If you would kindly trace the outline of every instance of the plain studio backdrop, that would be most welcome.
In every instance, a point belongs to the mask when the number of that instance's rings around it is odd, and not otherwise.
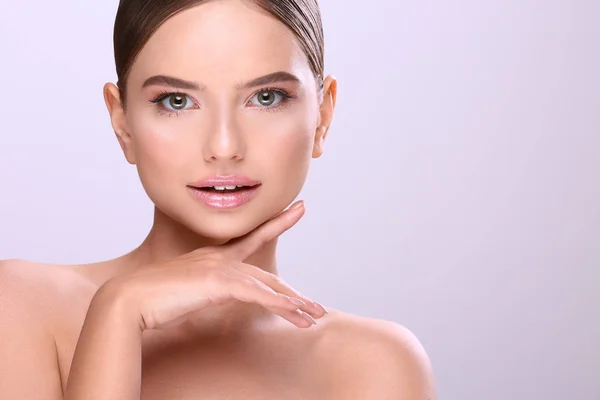
[[[420,1],[376,0],[321,0],[326,36],[326,70],[339,79],[339,100],[324,157],[314,162],[301,198],[307,202],[307,216],[281,239],[279,255],[280,274],[295,287],[328,306],[361,315],[392,320],[409,328],[420,338],[433,363],[440,400],[600,399],[600,179],[600,2],[591,0]],[[84,263],[116,257],[138,246],[151,225],[153,208],[142,189],[134,167],[127,165],[112,131],[102,97],[102,84],[115,80],[111,31],[118,1],[42,0],[2,1],[0,17],[1,78],[0,193],[0,258],[17,258],[56,263]]]

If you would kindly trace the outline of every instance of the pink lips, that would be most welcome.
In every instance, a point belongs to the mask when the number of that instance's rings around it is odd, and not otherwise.
[[[238,207],[248,202],[254,197],[260,186],[260,182],[251,179],[244,176],[232,175],[218,175],[214,177],[192,183],[188,187],[192,196],[206,205],[212,208],[221,209],[229,209]],[[233,192],[229,189],[223,191],[214,189],[216,187],[220,188],[227,187],[237,187]]]

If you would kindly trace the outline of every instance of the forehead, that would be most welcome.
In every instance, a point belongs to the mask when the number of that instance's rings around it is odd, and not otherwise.
[[[213,0],[179,13],[167,20],[150,38],[140,53],[132,69],[131,78],[143,79],[151,74],[162,73],[192,78],[202,74],[201,80],[208,83],[219,81],[230,83],[233,79],[237,82],[280,70],[289,71],[297,75],[303,81],[309,79],[310,71],[307,58],[301,49],[295,36],[285,25],[258,7],[242,0]]]

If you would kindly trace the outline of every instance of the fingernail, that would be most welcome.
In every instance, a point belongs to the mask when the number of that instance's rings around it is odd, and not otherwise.
[[[310,322],[314,325],[318,324],[317,323],[312,316],[311,316],[305,312],[304,311],[300,311],[305,319]]]
[[[301,202],[294,204],[296,205],[293,205],[291,209],[298,209],[304,206],[304,201],[299,201]]]
[[[313,306],[317,308],[322,310],[325,314],[327,314],[329,313],[327,309],[322,305],[320,303],[314,302],[313,301]]]
[[[290,297],[289,300],[292,304],[299,306],[305,306],[306,304],[305,302],[297,298],[294,298]]]

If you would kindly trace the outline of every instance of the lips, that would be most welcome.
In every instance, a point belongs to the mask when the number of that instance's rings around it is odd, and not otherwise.
[[[236,208],[248,202],[253,198],[261,184],[257,181],[243,176],[230,175],[226,176],[217,176],[199,181],[195,182],[188,187],[193,197],[211,208],[224,209]]]
[[[218,175],[213,177],[192,183],[190,186],[201,189],[207,188],[211,188],[234,187],[252,187],[256,186],[260,184],[260,182],[244,176],[238,175]]]
[[[211,192],[220,193],[230,193],[248,189],[253,188],[260,185],[225,185],[219,186],[221,185],[212,186],[194,187],[197,189]]]

